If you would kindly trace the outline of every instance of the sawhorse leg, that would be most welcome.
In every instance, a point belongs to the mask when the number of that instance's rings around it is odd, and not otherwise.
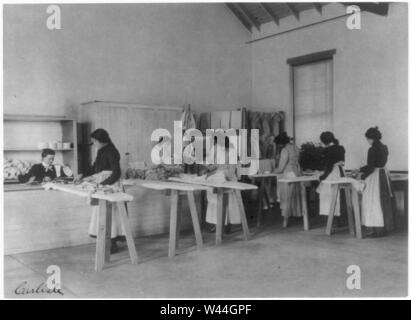
[[[110,261],[111,239],[111,233],[112,211],[112,204],[107,201],[103,200],[99,200],[98,226],[96,247],[95,264],[95,271],[100,271],[104,268],[105,264]]]
[[[261,181],[259,191],[259,208],[257,218],[257,227],[260,227],[262,218],[264,202],[264,199],[268,208],[270,204],[268,191],[267,188],[267,182],[271,182],[265,178],[262,178]]]
[[[179,195],[177,190],[172,190],[171,193],[171,197],[170,218],[170,232],[169,247],[169,251],[168,256],[171,257],[175,256],[176,249],[178,240],[177,234],[179,230],[178,225],[178,215],[180,214],[178,208],[178,199]]]
[[[292,184],[287,183],[285,184],[286,192],[286,198],[285,207],[283,213],[283,228],[286,228],[288,224],[288,221],[289,215],[291,211],[291,207],[292,195],[294,188]]]
[[[351,191],[349,187],[344,187],[343,189],[345,193],[345,197],[347,210],[347,215],[348,221],[349,231],[351,235],[355,235],[354,218],[354,212],[352,202]]]
[[[117,205],[118,211],[123,228],[125,232],[126,239],[129,253],[132,265],[133,264],[137,264],[138,262],[138,258],[136,249],[130,226],[127,215],[126,204],[125,202],[118,202]]]
[[[241,191],[239,190],[234,190],[230,192],[232,192],[235,200],[239,209],[240,216],[243,230],[245,240],[249,240],[250,236],[249,231],[246,214],[245,212],[244,205],[242,200]]]
[[[339,193],[339,189],[338,185],[332,185],[331,188],[332,192],[331,193],[331,202],[328,216],[326,229],[326,233],[327,235],[331,235],[333,219],[334,217],[336,206]]]
[[[352,188],[351,191],[351,196],[354,212],[354,216],[356,233],[356,237],[359,239],[361,239],[362,238],[361,221],[360,207],[359,204],[358,195],[357,191]]]
[[[226,219],[226,214],[228,203],[228,194],[224,193],[224,189],[220,188],[219,187],[216,191],[217,195],[217,213],[216,234],[216,245],[217,245],[221,244],[223,235],[223,231]]]
[[[309,223],[307,206],[306,187],[303,181],[300,183],[301,193],[301,203],[302,211],[304,226],[304,230],[307,231],[309,230]]]
[[[200,225],[199,218],[195,202],[194,193],[193,191],[187,191],[187,194],[190,211],[191,216],[197,245],[197,249],[201,249],[203,245],[203,243]]]

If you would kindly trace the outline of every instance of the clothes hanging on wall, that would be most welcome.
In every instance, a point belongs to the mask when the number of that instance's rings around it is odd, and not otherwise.
[[[199,124],[198,129],[199,127],[200,131],[205,132],[206,130],[211,128],[211,113],[207,112],[205,113],[201,113],[199,116]]]
[[[194,115],[191,110],[191,106],[189,105],[184,107],[181,118],[182,124],[182,129],[185,130],[192,128],[196,128],[196,122],[194,116]]]
[[[260,158],[278,158],[279,156],[278,151],[274,142],[274,139],[279,133],[284,131],[284,123],[285,115],[283,111],[277,112],[266,112],[248,111],[248,129],[259,129],[259,134]]]
[[[230,128],[237,129],[241,129],[242,127],[242,111],[240,110],[236,111],[231,111],[230,114]]]

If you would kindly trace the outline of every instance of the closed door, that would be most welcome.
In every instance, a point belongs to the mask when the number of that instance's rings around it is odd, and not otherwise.
[[[92,118],[90,132],[98,128],[103,128],[108,132],[113,143],[120,153],[120,165],[122,173],[123,178],[127,167],[128,139],[128,133],[129,127],[127,122],[128,116],[128,109],[121,107],[106,107],[99,106],[92,109]],[[95,148],[91,148],[91,153],[92,161],[94,161],[97,152]]]
[[[319,137],[322,131],[332,131],[333,127],[333,59],[322,60],[322,61],[293,66],[293,73],[294,131],[295,142],[299,147],[302,143],[309,142],[319,142]]]
[[[128,148],[130,154],[129,158],[131,162],[140,162],[144,161],[149,166],[153,165],[151,158],[151,151],[155,143],[151,141],[151,136],[153,131],[160,128],[167,129],[173,137],[173,128],[175,120],[180,120],[181,115],[181,111],[167,110],[141,109],[130,107],[128,117],[129,125]]]

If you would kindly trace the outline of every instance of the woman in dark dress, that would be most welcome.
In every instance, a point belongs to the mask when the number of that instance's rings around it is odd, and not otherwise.
[[[320,181],[329,180],[334,180],[341,177],[344,177],[344,170],[343,168],[345,160],[345,151],[344,147],[340,145],[338,140],[335,137],[331,131],[325,131],[320,136],[320,141],[325,145],[324,154],[324,173],[319,177]],[[331,185],[329,184],[321,183],[317,189],[320,196],[320,215],[329,215],[332,194]],[[340,197],[338,198],[335,212],[335,216],[341,216],[341,208],[345,208],[343,204],[345,203],[344,195],[340,193]]]
[[[121,174],[120,163],[120,154],[112,142],[107,131],[103,129],[97,129],[90,134],[92,144],[97,150],[97,155],[92,166],[86,173],[86,177],[81,180],[86,181],[94,181],[101,185],[114,185],[119,184]],[[120,240],[124,240],[124,233],[119,216],[115,211],[117,207],[113,206],[111,233],[112,242],[111,247],[112,254],[118,251],[116,241]],[[96,237],[98,228],[98,221],[99,205],[92,205],[92,214],[88,232],[91,237]]]
[[[381,142],[382,135],[377,126],[366,130],[365,136],[368,142],[371,146],[368,151],[367,160],[367,164],[359,169],[360,177],[365,180],[366,186],[363,193],[362,202],[362,224],[367,228],[365,236],[370,237],[378,237],[386,235],[386,233],[394,229],[394,203],[390,180],[385,166],[388,160],[388,147]]]

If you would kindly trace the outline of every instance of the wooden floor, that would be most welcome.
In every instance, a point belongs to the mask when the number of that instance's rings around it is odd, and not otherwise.
[[[90,298],[127,297],[131,298],[224,297],[348,297],[405,296],[407,292],[407,234],[404,230],[384,238],[359,240],[349,235],[347,229],[340,229],[330,237],[324,233],[325,224],[323,219],[312,221],[312,230],[304,231],[301,219],[291,220],[288,228],[283,230],[278,213],[267,213],[260,229],[254,228],[254,221],[250,221],[252,240],[243,241],[241,229],[237,229],[224,238],[222,245],[215,247],[215,235],[204,231],[204,249],[196,251],[194,235],[189,232],[182,235],[180,248],[174,258],[168,258],[168,235],[148,237],[135,239],[140,260],[138,265],[130,265],[126,249],[112,257],[120,261],[99,273],[94,272],[95,245],[88,245],[5,256],[4,267],[4,295],[9,298]],[[41,294],[17,295],[14,290],[24,282],[26,287],[36,287],[47,278],[46,269],[51,263],[61,268],[63,294]],[[361,290],[348,290],[346,284],[348,275],[346,271],[349,265],[358,265],[361,270]]]

